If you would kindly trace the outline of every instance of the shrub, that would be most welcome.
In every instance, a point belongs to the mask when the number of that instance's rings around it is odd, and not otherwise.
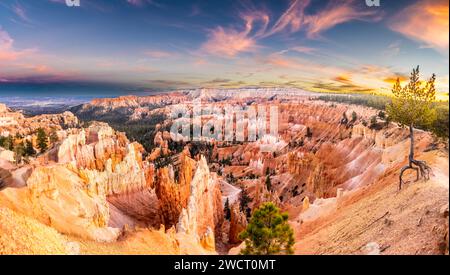
[[[293,254],[294,237],[293,231],[288,222],[288,217],[287,213],[280,213],[280,210],[274,204],[269,202],[264,204],[258,209],[254,213],[246,229],[239,235],[241,239],[245,241],[246,246],[240,253],[244,255],[262,255],[285,254]]]

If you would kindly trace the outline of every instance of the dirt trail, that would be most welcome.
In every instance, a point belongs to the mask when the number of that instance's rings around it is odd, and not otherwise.
[[[398,166],[390,170],[376,183],[344,196],[338,201],[336,210],[329,214],[312,221],[305,222],[296,228],[296,237],[298,241],[295,246],[295,254],[363,254],[367,243],[376,242],[381,249],[381,254],[441,254],[439,247],[443,240],[449,220],[440,213],[443,206],[448,205],[449,180],[448,153],[434,151],[423,154],[420,158],[426,160],[433,168],[434,175],[429,181],[409,182],[402,190],[398,191]]]

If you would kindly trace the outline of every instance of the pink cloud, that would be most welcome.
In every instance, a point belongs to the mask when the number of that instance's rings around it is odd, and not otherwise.
[[[299,0],[294,0],[286,11],[277,21],[269,31],[264,36],[270,36],[282,32],[286,32],[294,33],[303,30],[305,31],[308,38],[314,39],[319,38],[321,33],[338,25],[353,20],[380,20],[376,10],[359,10],[354,0],[334,1],[330,1],[326,7],[315,14],[306,14],[306,9],[312,1],[308,0],[303,1]]]
[[[420,42],[425,46],[434,48],[441,52],[448,54],[449,40],[449,4],[448,0],[428,0],[426,1],[420,1],[407,7],[395,16],[391,21],[389,27],[393,30],[400,33],[413,40]]]
[[[303,46],[298,46],[291,48],[291,50],[301,53],[306,53],[310,54],[316,52],[316,49],[314,48]]]
[[[245,29],[247,34],[250,34],[253,30],[254,32],[254,37],[259,37],[264,36],[266,32],[270,22],[270,16],[266,13],[262,11],[251,11],[253,12],[245,13],[241,14],[241,18],[245,21]],[[261,24],[258,29],[254,28],[257,23],[261,23]]]
[[[18,66],[24,69],[26,69],[36,73],[48,73],[52,71],[53,70],[46,65],[41,65],[23,64],[18,65]]]
[[[302,30],[306,32],[307,38],[314,39],[320,38],[321,33],[343,23],[354,20],[362,20],[373,21],[381,19],[376,10],[359,10],[354,0],[332,1],[328,4],[326,8],[314,14],[306,14],[306,8],[310,5],[311,0],[294,0],[283,14],[270,27],[270,16],[266,13],[262,11],[253,11],[241,14],[241,19],[245,22],[242,30],[234,28],[228,28],[218,27],[209,33],[208,41],[202,47],[203,50],[210,54],[228,57],[233,57],[243,52],[253,52],[258,48],[257,41],[262,38],[265,38],[280,33],[294,33]],[[313,49],[300,48],[297,50],[311,53]]]
[[[251,26],[247,26],[245,31],[240,32],[233,29],[225,29],[221,27],[216,28],[210,32],[208,41],[201,48],[208,53],[211,54],[228,57],[233,57],[242,52],[249,52],[254,51],[256,47],[256,40],[248,35],[251,29]]]
[[[304,20],[305,12],[306,7],[310,4],[310,0],[301,1],[295,0],[277,21],[271,29],[271,30],[266,33],[265,36],[269,36],[283,31],[288,30],[292,32],[298,32],[302,26]]]
[[[257,50],[257,40],[265,35],[271,19],[267,13],[260,11],[253,11],[246,13],[242,13],[240,17],[244,22],[244,27],[240,30],[233,28],[229,28],[217,27],[209,32],[209,38],[207,42],[203,44],[202,49],[206,52],[210,54],[227,57],[233,57],[242,52],[253,52]]]
[[[169,52],[160,50],[147,50],[144,54],[152,58],[159,59],[169,58],[174,56],[174,53]]]
[[[296,69],[301,69],[303,66],[298,62],[291,59],[289,59],[277,54],[272,54],[263,60],[263,62],[272,66],[283,68]]]
[[[132,71],[139,73],[153,73],[159,71],[156,69],[148,66],[142,65],[138,65],[133,67],[132,66]]]
[[[284,79],[286,74],[290,75],[291,79],[301,76],[301,79],[308,79],[313,83],[330,82],[337,87],[349,85],[355,88],[374,89],[384,88],[387,92],[390,87],[384,80],[389,77],[395,74],[389,67],[382,67],[371,65],[360,65],[355,68],[350,68],[333,65],[326,63],[320,63],[306,59],[294,57],[287,57],[279,53],[275,53],[270,55],[259,58],[257,68],[268,68],[273,72],[283,75]]]
[[[307,37],[312,38],[319,38],[321,33],[343,23],[355,20],[363,20],[376,21],[381,19],[378,15],[376,10],[370,9],[362,10],[358,10],[353,0],[348,1],[338,2],[336,1],[332,2],[323,10],[318,12],[317,14],[304,16],[304,23],[307,35]]]
[[[204,59],[198,59],[194,60],[193,64],[196,66],[203,66],[208,64],[208,62]]]
[[[30,53],[34,51],[30,49],[24,50],[17,50],[13,48],[14,41],[7,32],[0,28],[0,61],[4,62],[8,61],[12,61],[16,60],[20,57],[30,54]]]

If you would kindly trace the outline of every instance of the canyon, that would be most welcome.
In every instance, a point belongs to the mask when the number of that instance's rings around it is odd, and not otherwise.
[[[252,212],[265,202],[272,202],[289,214],[289,222],[295,233],[295,254],[371,254],[375,248],[377,254],[448,254],[448,144],[437,139],[429,132],[416,129],[414,149],[418,158],[427,161],[433,170],[430,180],[414,182],[414,173],[406,174],[408,182],[403,190],[397,190],[400,168],[406,163],[410,145],[408,130],[386,119],[379,111],[365,106],[321,101],[316,94],[294,89],[231,89],[225,90],[199,89],[177,91],[156,95],[97,99],[59,114],[28,116],[0,104],[0,135],[12,136],[15,143],[30,141],[38,153],[18,161],[16,151],[0,147],[0,254],[238,254],[244,245],[238,236],[247,225]],[[200,141],[174,141],[171,126],[184,118],[172,118],[172,110],[182,105],[189,109],[198,103],[218,109],[220,114],[202,114],[198,120],[202,127],[209,120],[214,132],[221,130],[227,117],[221,112],[228,106],[250,107],[267,106],[277,108],[277,135],[267,134],[254,141],[211,139]],[[49,135],[47,150],[38,150],[37,130],[42,129]],[[250,118],[245,116],[241,119],[232,119],[234,128],[243,125],[245,138],[249,136]],[[242,204],[243,193],[250,199]],[[224,213],[229,204],[229,217]],[[146,126],[144,135],[138,130]]]

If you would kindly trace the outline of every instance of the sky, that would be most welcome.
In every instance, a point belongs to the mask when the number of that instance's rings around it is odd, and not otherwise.
[[[449,81],[449,4],[447,0],[380,0],[380,6],[368,6],[365,0],[220,0],[80,0],[81,7],[68,7],[65,0],[0,0],[0,93],[25,92],[38,93],[51,87],[59,87],[58,92],[76,90],[85,93],[132,93],[138,91],[201,88],[280,87],[293,87],[313,91],[341,92],[388,93],[396,78],[406,81],[411,69],[420,64],[422,76],[428,79],[434,72],[437,76],[437,86],[440,99],[448,99]]]

